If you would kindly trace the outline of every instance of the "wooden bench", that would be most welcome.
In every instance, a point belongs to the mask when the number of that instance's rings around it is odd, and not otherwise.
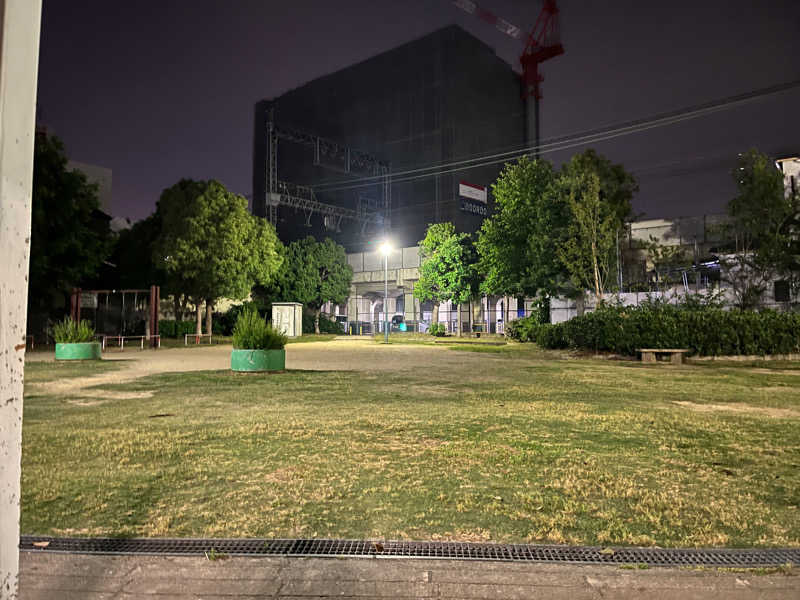
[[[641,361],[644,363],[655,363],[657,354],[670,354],[670,362],[673,364],[679,365],[683,363],[683,355],[690,351],[687,349],[637,349],[637,353],[641,353]]]

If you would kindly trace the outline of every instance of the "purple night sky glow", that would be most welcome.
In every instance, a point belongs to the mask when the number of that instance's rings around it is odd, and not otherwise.
[[[161,191],[183,177],[220,180],[236,193],[250,194],[253,104],[455,22],[497,50],[499,55],[516,66],[519,44],[442,0],[354,0],[336,3],[321,0],[153,1],[129,2],[44,0],[37,120],[64,141],[71,158],[113,169],[113,214],[138,219],[150,214]],[[800,5],[796,0],[668,2],[560,0],[561,28],[566,54],[543,65],[542,139],[648,116],[800,78]],[[728,174],[738,153],[754,146],[774,156],[800,153],[800,88],[684,123],[593,145],[596,149],[635,172],[642,186],[634,210],[652,217],[721,212],[734,189]],[[482,0],[487,8],[524,27],[530,27],[539,11],[539,3],[519,0]],[[569,154],[544,156],[559,162]]]

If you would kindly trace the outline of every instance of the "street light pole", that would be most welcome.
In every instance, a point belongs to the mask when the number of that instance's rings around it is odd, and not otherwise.
[[[384,254],[385,278],[384,303],[385,326],[385,343],[389,344],[389,328],[388,305],[388,248]]]
[[[389,343],[389,326],[390,328],[388,313],[388,256],[391,250],[391,246],[388,242],[384,242],[380,249],[384,256],[385,283],[384,296],[384,321],[385,339],[384,343]]]

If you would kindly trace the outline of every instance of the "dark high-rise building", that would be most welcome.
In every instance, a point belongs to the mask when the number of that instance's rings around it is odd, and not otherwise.
[[[255,107],[252,213],[277,219],[277,229],[284,242],[308,235],[331,236],[353,252],[363,249],[386,233],[395,246],[414,246],[423,236],[428,223],[451,221],[459,231],[472,232],[480,227],[483,212],[491,212],[493,202],[489,188],[487,204],[481,202],[481,186],[488,189],[502,168],[501,163],[454,170],[464,165],[448,165],[480,155],[521,147],[525,144],[525,103],[521,98],[520,76],[488,46],[457,26],[448,27],[329,75],[317,79],[273,99],[258,102]],[[306,199],[327,204],[373,215],[365,227],[355,219],[324,215],[322,211],[300,206]],[[270,140],[269,123],[274,123],[274,192],[299,198],[294,207],[283,204],[270,211],[269,177]],[[437,171],[419,169],[445,165]]]

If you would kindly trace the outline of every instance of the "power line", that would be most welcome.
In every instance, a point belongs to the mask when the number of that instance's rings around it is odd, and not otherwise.
[[[478,156],[458,161],[406,170],[392,174],[392,183],[401,183],[500,163],[520,158],[538,150],[540,154],[559,151],[678,123],[724,110],[800,87],[800,79],[717,100],[642,119],[622,123],[614,126],[585,131],[555,138],[540,144],[499,153]],[[331,183],[312,186],[317,192],[332,192],[369,187],[376,184],[380,176],[368,176],[352,180],[345,185]]]

